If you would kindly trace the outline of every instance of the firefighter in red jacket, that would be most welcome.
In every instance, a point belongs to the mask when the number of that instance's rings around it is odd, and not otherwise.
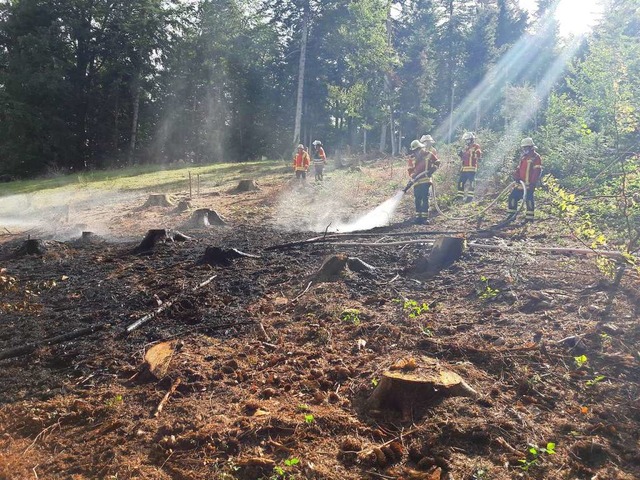
[[[316,139],[312,144],[314,148],[312,155],[312,162],[314,169],[315,176],[315,180],[320,182],[323,181],[323,170],[326,163],[326,155],[322,145],[322,142]]]
[[[534,143],[532,138],[528,137],[521,140],[522,155],[520,159],[519,164],[513,175],[513,179],[518,183],[512,191],[508,199],[508,213],[513,218],[517,213],[519,201],[522,200],[524,193],[521,181],[526,186],[526,195],[525,199],[526,207],[526,213],[525,222],[533,222],[535,205],[534,200],[534,193],[536,185],[541,176],[542,168],[542,163],[540,155],[536,152]]]
[[[440,164],[435,148],[433,148],[433,141],[430,136],[426,143],[421,143],[418,139],[412,142],[410,147],[412,159],[409,164],[409,172],[411,180],[405,191],[413,185],[414,193],[416,216],[415,223],[420,224],[425,224],[428,220],[429,196],[429,190],[432,183],[431,177]]]
[[[475,140],[475,134],[472,132],[467,132],[461,137],[465,145],[458,153],[462,161],[458,182],[458,189],[456,198],[460,200],[465,199],[466,202],[470,202],[473,200],[475,187],[475,178],[482,152],[480,147]],[[465,198],[465,184],[469,182],[468,190]]]
[[[297,151],[294,157],[293,162],[293,166],[295,173],[297,179],[306,180],[306,172],[308,171],[310,163],[310,159],[309,155],[305,150],[304,145],[300,144],[297,147]]]

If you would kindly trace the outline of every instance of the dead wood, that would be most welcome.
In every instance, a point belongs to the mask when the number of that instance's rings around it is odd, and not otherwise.
[[[367,263],[356,257],[349,257],[347,260],[347,266],[351,271],[360,273],[365,272],[370,273],[375,271],[375,267]]]
[[[133,251],[133,253],[145,253],[153,250],[158,242],[165,242],[184,241],[191,240],[191,237],[183,234],[181,232],[164,229],[150,229],[142,241]]]
[[[158,417],[170,397],[176,390],[181,383],[181,379],[177,378],[158,405],[154,413],[153,417]]]
[[[244,192],[255,191],[259,190],[259,186],[257,184],[255,180],[250,180],[244,179],[246,180],[240,180],[239,184],[238,185],[234,190],[236,192]]]
[[[150,348],[145,354],[144,359],[144,364],[148,372],[157,379],[162,379],[167,373],[169,365],[176,351],[178,343],[177,341],[168,341],[159,343]]]
[[[7,359],[29,354],[36,350],[37,348],[56,344],[93,334],[94,333],[103,330],[109,326],[109,324],[99,324],[79,329],[59,335],[13,348],[0,352],[0,360]]]
[[[175,209],[176,212],[179,213],[187,211],[191,209],[192,205],[190,201],[188,200],[183,200],[179,201]]]
[[[37,239],[33,239],[29,238],[16,250],[15,254],[16,256],[31,255],[43,255],[47,250],[46,244],[43,240]]]
[[[196,264],[203,264],[225,266],[231,265],[232,261],[238,258],[262,258],[259,256],[245,253],[234,248],[224,249],[219,247],[211,246],[206,248],[204,255]]]
[[[192,215],[187,224],[190,228],[198,228],[209,227],[215,225],[226,225],[226,221],[217,211],[206,208],[202,208],[194,211]]]
[[[431,277],[451,265],[462,256],[464,249],[464,239],[460,237],[440,237],[435,242],[428,257],[424,256],[417,259],[412,266],[407,269],[406,273],[413,276],[423,277]]]
[[[175,303],[180,297],[178,296],[174,298],[167,301],[157,309],[154,311],[149,313],[138,320],[129,325],[122,334],[123,335],[128,334],[137,329],[151,320]],[[191,291],[194,292],[210,283],[218,275],[213,275],[203,282],[194,287]]]
[[[383,374],[376,388],[368,400],[366,405],[373,410],[384,408],[389,408],[401,411],[404,419],[409,421],[413,410],[423,409],[436,403],[446,396],[466,396],[477,397],[477,392],[467,385],[457,373],[442,368],[437,360],[427,357],[403,361],[401,365],[394,366]]]
[[[330,282],[338,280],[345,269],[346,269],[348,258],[345,254],[339,254],[335,255],[332,255],[325,258],[320,268],[314,276],[317,282]]]
[[[174,205],[174,199],[170,195],[166,194],[151,194],[143,206],[143,208],[156,206],[165,207],[169,207]]]

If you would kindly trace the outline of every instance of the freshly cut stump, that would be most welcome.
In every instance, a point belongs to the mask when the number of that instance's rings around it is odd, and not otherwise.
[[[192,228],[209,227],[215,225],[226,225],[225,221],[221,215],[215,211],[207,208],[199,209],[194,211],[188,223],[188,225]]]
[[[190,240],[191,238],[177,231],[173,231],[165,229],[150,229],[140,244],[134,249],[134,253],[149,252],[153,250],[158,242],[165,241],[173,242],[174,241],[183,241]]]
[[[158,379],[162,379],[166,376],[170,362],[176,351],[176,341],[170,341],[168,342],[163,342],[155,345],[146,352],[144,358],[144,365],[151,375]]]
[[[401,366],[396,369],[387,371],[383,374],[376,388],[368,400],[367,405],[369,409],[374,410],[390,409],[400,411],[404,420],[410,420],[414,413],[419,414],[427,408],[450,396],[469,396],[474,397],[478,394],[456,373],[442,368],[437,360],[427,357],[407,361],[407,369]]]
[[[173,206],[174,202],[170,195],[166,194],[151,194],[148,198],[143,207],[148,207],[157,206],[166,207]]]
[[[256,180],[241,180],[235,190],[237,192],[242,192],[255,191],[259,190],[259,187],[255,181]]]

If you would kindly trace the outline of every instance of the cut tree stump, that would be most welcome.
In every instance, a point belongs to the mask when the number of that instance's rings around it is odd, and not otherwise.
[[[214,246],[211,246],[206,248],[204,255],[197,263],[202,264],[226,266],[230,266],[234,259],[245,257],[246,258],[262,258],[259,256],[242,252],[234,248],[226,249]]]
[[[196,228],[209,227],[215,225],[226,225],[226,222],[222,216],[214,210],[206,208],[202,208],[194,211],[190,219],[187,224],[191,228]]]
[[[337,255],[332,255],[325,258],[320,268],[315,275],[315,280],[319,282],[329,282],[338,280],[347,266],[348,258],[346,254],[335,254]]]
[[[234,191],[237,192],[244,192],[255,191],[259,190],[259,187],[255,181],[256,180],[241,180],[238,185],[235,189]]]
[[[410,420],[414,414],[419,414],[427,408],[437,403],[447,396],[465,396],[476,397],[477,393],[456,373],[442,368],[437,360],[427,357],[418,357],[420,358],[406,360],[383,374],[376,388],[366,403],[370,410],[392,409],[402,413],[403,420]]]
[[[134,249],[134,253],[150,252],[154,249],[156,244],[161,241],[167,242],[191,240],[191,238],[177,231],[173,231],[165,229],[150,229],[147,233],[141,243]]]
[[[43,255],[47,249],[44,241],[39,239],[31,239],[29,238],[16,250],[15,255],[19,256],[24,255]]]
[[[347,265],[350,270],[354,272],[363,273],[361,272],[372,273],[376,268],[356,257],[349,257],[347,260]]]
[[[428,257],[421,257],[408,269],[408,273],[415,275],[429,277],[433,276],[442,270],[450,266],[461,257],[464,251],[464,238],[458,237],[439,237],[435,242]]]
[[[155,345],[146,351],[144,358],[144,366],[149,373],[157,379],[161,379],[165,377],[168,371],[169,365],[177,349],[177,341],[167,341]]]
[[[143,208],[146,207],[158,206],[163,207],[169,207],[174,205],[174,201],[172,197],[167,194],[150,194],[147,200],[143,206]]]
[[[175,211],[179,213],[187,211],[191,209],[192,205],[190,201],[186,200],[183,200],[179,201],[175,209]]]

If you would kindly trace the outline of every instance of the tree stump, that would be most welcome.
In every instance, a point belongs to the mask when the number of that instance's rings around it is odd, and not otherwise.
[[[37,239],[31,239],[29,238],[19,247],[15,253],[17,255],[43,255],[47,249],[44,241]]]
[[[459,375],[454,372],[441,368],[437,360],[427,357],[400,361],[400,365],[394,366],[383,374],[376,388],[367,402],[367,407],[372,410],[391,409],[402,413],[403,420],[410,420],[413,413],[419,413],[449,396],[477,396],[477,394]]]
[[[230,266],[234,259],[243,257],[250,258],[260,258],[259,256],[245,253],[234,248],[226,249],[214,246],[211,246],[206,248],[204,255],[197,263],[202,264],[226,266]]]
[[[100,237],[93,232],[89,231],[83,231],[79,240],[82,243],[94,243],[100,240]]]
[[[241,180],[238,185],[235,189],[236,192],[244,192],[255,191],[259,190],[259,186],[257,184],[254,180]]]
[[[191,202],[187,200],[182,200],[178,202],[175,211],[178,213],[184,212],[189,210],[193,207],[192,206]]]
[[[166,194],[151,194],[143,206],[143,208],[155,206],[166,207],[174,206],[174,202],[170,195]]]
[[[209,227],[215,225],[227,225],[223,217],[215,211],[207,208],[199,209],[194,211],[187,225],[191,228],[196,228]]]
[[[335,255],[329,256],[324,259],[323,263],[318,271],[315,275],[315,280],[319,282],[329,282],[338,280],[345,269],[347,265],[348,257],[344,254],[339,254]]]
[[[153,250],[158,242],[163,241],[167,241],[171,242],[176,241],[183,241],[190,240],[191,238],[179,232],[165,229],[150,229],[147,233],[141,243],[134,249],[134,253],[138,253],[149,252]]]
[[[464,239],[459,237],[439,237],[435,242],[433,247],[428,257],[419,257],[416,261],[408,270],[410,274],[430,277],[453,264],[457,260],[461,257],[464,251]]]
[[[169,341],[157,344],[152,347],[145,353],[144,360],[144,366],[155,378],[160,379],[164,378],[166,376],[170,362],[176,351],[177,341]]]
[[[354,272],[363,273],[361,272],[368,273],[372,273],[376,268],[356,257],[349,257],[347,260],[347,265],[350,270]]]

